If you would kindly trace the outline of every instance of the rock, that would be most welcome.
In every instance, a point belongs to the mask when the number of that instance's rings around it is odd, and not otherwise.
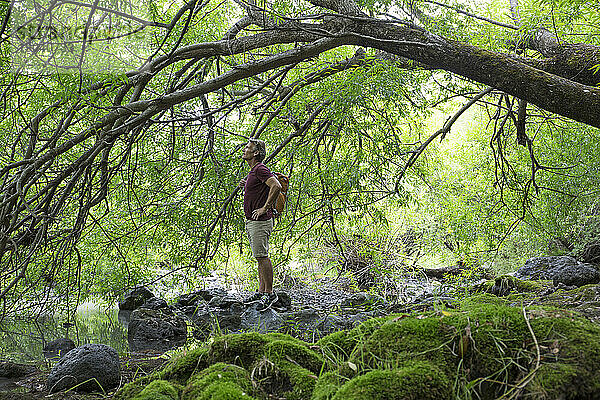
[[[241,316],[241,327],[247,330],[256,331],[261,333],[274,332],[279,330],[283,325],[283,319],[278,312],[270,308],[261,312],[257,311],[255,306],[250,306]]]
[[[43,349],[43,353],[45,358],[49,358],[51,359],[64,357],[63,356],[67,353],[76,347],[74,342],[70,339],[66,338],[59,338],[47,344]]]
[[[156,310],[140,308],[132,312],[128,328],[128,342],[132,351],[152,350],[165,351],[181,345],[185,343],[187,338],[187,326],[186,321],[168,308]]]
[[[584,262],[589,263],[600,264],[600,241],[595,241],[593,242],[587,243],[584,247],[581,252],[581,258]]]
[[[5,378],[18,379],[38,372],[38,368],[32,365],[21,364],[10,361],[0,361],[0,377]]]
[[[129,325],[130,320],[132,311],[130,310],[119,310],[118,315],[118,321],[127,329]]]
[[[209,302],[215,297],[227,297],[227,292],[223,288],[217,287],[211,287],[211,288],[199,290],[191,293],[181,295],[177,301],[177,305],[183,307],[190,306],[194,306],[200,301],[205,302]]]
[[[119,310],[134,310],[138,308],[144,304],[148,299],[155,297],[153,293],[145,287],[141,286],[142,287],[136,287],[126,294],[123,299],[119,303]]]
[[[202,295],[198,292],[194,292],[192,293],[184,294],[180,296],[177,300],[176,305],[183,308],[184,307],[194,307],[196,306],[196,302],[200,301],[204,302],[204,299]]]
[[[332,333],[353,327],[345,319],[339,316],[331,315],[327,315],[325,318],[321,319],[315,327],[314,331],[311,338],[310,342],[315,342],[319,339],[328,335]]]
[[[520,279],[541,280],[552,280],[556,286],[561,283],[567,286],[582,286],[588,284],[594,284],[600,282],[600,272],[590,264],[579,263],[575,258],[568,256],[548,256],[546,257],[536,257],[528,259],[523,267],[522,267],[515,273],[515,277]]]
[[[214,327],[219,329],[221,333],[238,333],[242,326],[242,321],[240,313],[219,313],[216,315],[216,319],[218,322],[218,327]]]
[[[163,308],[167,308],[168,306],[167,302],[163,299],[155,297],[152,297],[145,301],[141,307],[142,308],[157,310]]]
[[[241,306],[241,302],[237,299],[231,296],[226,295],[224,296],[216,296],[212,297],[208,303],[209,306],[212,307],[220,309],[225,309],[229,308],[234,304],[240,304]]]
[[[381,306],[385,306],[385,300],[379,296],[367,294],[369,293],[359,292],[343,300],[340,305],[343,308],[369,308]]]
[[[573,286],[580,287],[589,284],[594,284],[600,282],[600,272],[590,264],[579,263],[579,264],[573,267],[563,269],[556,271],[553,277],[553,281],[554,285],[562,284],[568,287]]]
[[[279,310],[288,310],[291,308],[292,302],[289,293],[282,291],[277,291],[276,293],[278,296],[278,300],[271,306]]]
[[[48,389],[51,393],[67,389],[74,388],[78,391],[106,391],[119,385],[120,381],[120,366],[118,352],[113,348],[103,344],[86,344],[72,350],[63,357],[52,369],[48,377],[47,384]]]
[[[321,316],[317,310],[309,307],[289,313],[283,314],[284,322],[283,327],[279,330],[294,337],[310,342],[314,342],[330,333],[349,328],[350,326],[347,318],[331,315]]]

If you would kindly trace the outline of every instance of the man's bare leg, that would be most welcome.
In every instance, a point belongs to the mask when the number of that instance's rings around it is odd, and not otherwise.
[[[263,292],[272,293],[273,288],[273,269],[271,261],[269,257],[263,257],[257,258],[258,264],[259,286],[259,292]]]

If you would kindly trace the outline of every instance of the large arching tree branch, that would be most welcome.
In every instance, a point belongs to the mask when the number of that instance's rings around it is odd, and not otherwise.
[[[396,26],[387,22],[369,18],[363,13],[359,13],[352,0],[311,0],[313,4],[347,15],[343,34],[349,39],[346,43],[375,48],[420,62],[435,68],[442,69],[490,86],[525,100],[546,110],[600,128],[600,89],[574,80],[582,76],[581,69],[592,62],[590,58],[599,57],[595,47],[582,46],[589,51],[580,51],[571,53],[580,57],[570,61],[582,62],[579,73],[573,74],[571,69],[565,71],[558,68],[550,68],[557,63],[537,64],[539,68],[529,65],[527,61],[516,57],[490,51],[464,43],[453,41],[430,33],[419,28],[405,25]],[[556,75],[551,72],[565,72],[568,76]],[[546,72],[542,67],[552,69]]]

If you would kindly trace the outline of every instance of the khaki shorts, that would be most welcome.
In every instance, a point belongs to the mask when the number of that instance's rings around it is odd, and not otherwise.
[[[269,242],[269,238],[273,228],[273,218],[265,221],[247,220],[245,224],[246,230],[253,256],[256,258],[268,257]]]

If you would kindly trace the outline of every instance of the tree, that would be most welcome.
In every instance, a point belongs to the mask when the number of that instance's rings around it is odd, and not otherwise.
[[[307,220],[307,229],[321,222],[333,229],[336,209],[363,205],[401,192],[406,173],[434,138],[443,138],[463,110],[501,92],[497,119],[523,127],[533,104],[548,117],[559,116],[600,128],[600,77],[593,66],[600,65],[599,48],[594,42],[570,44],[542,21],[520,29],[513,24],[480,17],[460,4],[453,6],[429,0],[391,5],[378,2],[359,4],[351,0],[316,0],[275,4],[239,1],[234,4],[192,0],[175,9],[157,1],[150,4],[147,15],[135,14],[135,4],[65,1],[47,3],[5,3],[2,27],[3,77],[3,139],[7,146],[2,153],[0,227],[0,297],[6,310],[14,306],[19,295],[40,284],[52,287],[60,275],[66,295],[73,282],[80,282],[82,265],[89,261],[77,246],[86,228],[100,230],[110,244],[119,237],[106,231],[105,215],[121,212],[130,232],[158,230],[157,219],[187,218],[193,232],[185,232],[195,249],[193,266],[204,263],[219,253],[219,244],[229,234],[227,229],[236,195],[236,147],[243,138],[265,136],[275,146],[267,161],[286,154],[288,170],[294,169],[294,157],[322,172],[312,177],[303,167],[301,189],[308,194],[286,229],[293,229],[299,220]],[[465,107],[427,140],[394,131],[403,118],[416,118],[443,93],[423,94],[421,83],[430,82],[438,70],[448,71],[447,88],[469,98]],[[485,29],[499,29],[491,34],[507,38],[499,43],[469,44],[469,36],[482,33],[473,22],[486,22]],[[79,27],[77,40],[63,40],[64,48],[53,47],[57,37],[64,39],[54,21],[69,21]],[[517,129],[519,143],[532,149],[532,140],[523,129]],[[532,183],[540,167],[532,150]],[[577,15],[597,14],[582,2]],[[360,171],[373,171],[366,185]],[[513,112],[514,98],[521,106],[521,112]],[[559,27],[568,33],[572,20]],[[136,69],[118,72],[133,63]],[[297,148],[306,149],[302,155],[294,155]],[[127,259],[118,249],[116,258]],[[361,113],[347,113],[361,106]]]

